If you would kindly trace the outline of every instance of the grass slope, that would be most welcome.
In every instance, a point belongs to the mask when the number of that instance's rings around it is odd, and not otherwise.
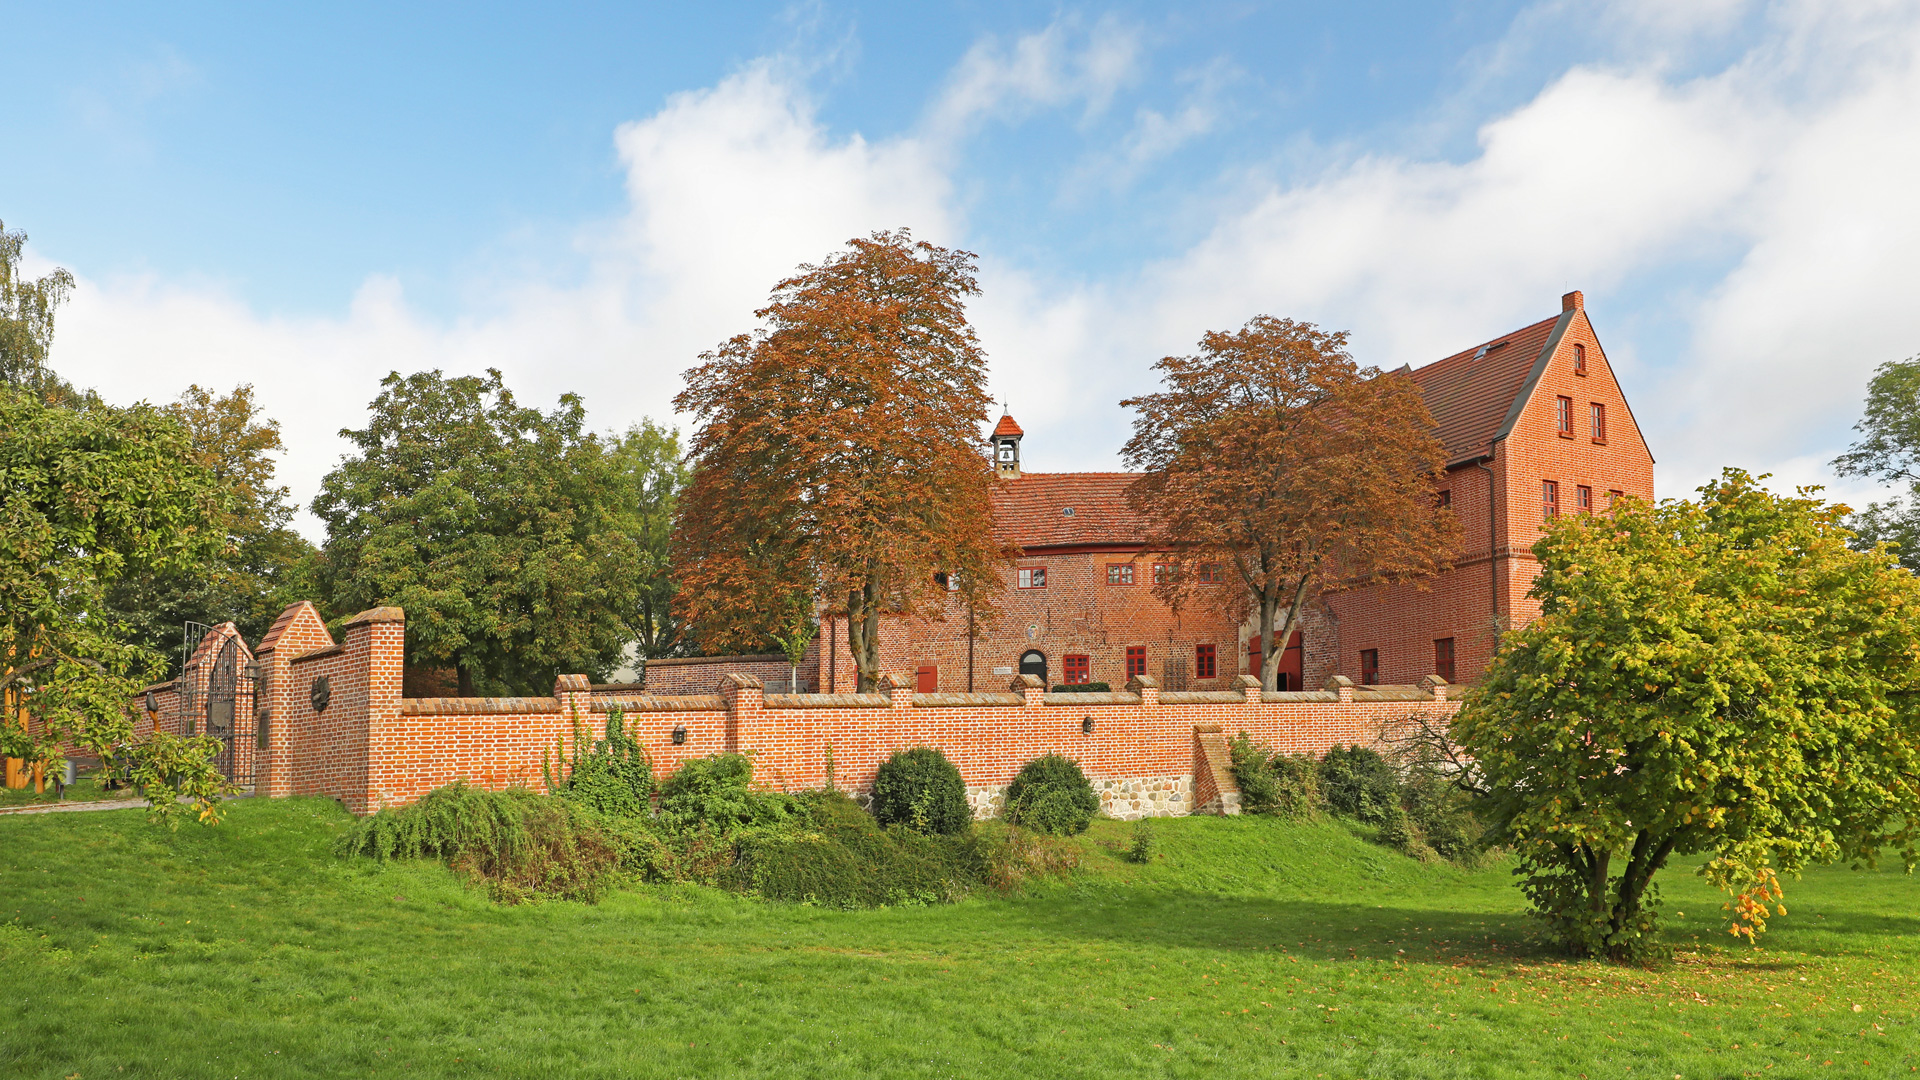
[[[1127,826],[1096,822],[1081,875],[1028,897],[859,913],[759,903],[702,890],[642,887],[600,903],[496,907],[435,864],[338,861],[329,848],[349,820],[329,802],[247,800],[217,829],[157,830],[137,810],[0,819],[0,1075],[47,1077],[619,1076],[1482,1077],[1910,1076],[1920,1065],[1915,1013],[1920,939],[1916,881],[1897,872],[1820,871],[1789,887],[1791,911],[1759,949],[1720,942],[1717,898],[1683,871],[1667,881],[1682,952],[1674,966],[1651,972],[1569,962],[1538,952],[1506,870],[1425,866],[1365,843],[1342,825],[1199,818],[1158,822],[1164,856],[1146,867],[1120,862]]]

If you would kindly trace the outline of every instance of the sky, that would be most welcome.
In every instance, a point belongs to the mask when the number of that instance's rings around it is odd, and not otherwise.
[[[501,369],[520,400],[547,408],[564,391],[583,396],[594,428],[617,431],[646,418],[684,426],[670,402],[698,354],[747,329],[775,281],[860,235],[891,227],[978,254],[982,292],[969,311],[991,363],[991,388],[1027,430],[1022,461],[1036,471],[1115,468],[1132,419],[1119,400],[1153,388],[1153,362],[1263,313],[1349,330],[1361,363],[1418,366],[1558,312],[1561,293],[1578,288],[1656,457],[1659,494],[1681,496],[1731,464],[1862,504],[1882,492],[1832,475],[1876,366],[1920,351],[1920,1],[1612,0],[1456,3],[906,4],[33,5],[3,0],[10,105],[0,123],[0,222],[29,234],[28,270],[68,267],[80,284],[59,320],[52,365],[116,403],[172,401],[187,386],[253,385],[287,442],[279,477],[307,504],[389,371]]]

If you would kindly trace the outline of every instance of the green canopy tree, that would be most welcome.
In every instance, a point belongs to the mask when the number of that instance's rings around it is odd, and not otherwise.
[[[171,416],[146,404],[120,410],[96,402],[54,407],[35,391],[0,387],[0,606],[0,687],[24,693],[37,728],[28,732],[0,723],[0,739],[8,756],[53,762],[67,738],[102,756],[132,735],[126,706],[136,690],[160,669],[161,658],[132,641],[106,593],[130,575],[202,572],[225,548],[226,489],[195,461],[189,433]]]
[[[1848,521],[1855,533],[1855,549],[1867,550],[1884,541],[1897,549],[1903,567],[1920,574],[1920,355],[1910,359],[1882,364],[1871,381],[1863,417],[1855,427],[1863,436],[1832,464],[1843,475],[1868,477],[1908,485],[1908,497],[1873,503]]]
[[[218,560],[189,572],[178,570],[129,574],[109,591],[109,603],[119,612],[140,645],[168,655],[177,671],[183,623],[189,620],[213,625],[231,619],[246,638],[258,641],[286,605],[315,595],[318,554],[314,546],[289,527],[293,511],[286,486],[274,484],[275,454],[284,450],[277,421],[265,418],[249,384],[222,396],[195,384],[165,409],[190,435],[193,459],[227,492],[227,514],[222,524],[229,542]]]
[[[551,413],[520,405],[491,368],[484,377],[446,377],[439,371],[385,377],[365,428],[341,431],[358,450],[326,477],[312,508],[328,527],[322,571],[330,604],[340,613],[386,604],[405,607],[409,664],[453,666],[461,694],[546,692],[557,672],[582,672],[604,678],[626,641],[627,565],[621,531],[628,523],[625,483],[601,439],[583,430],[585,411],[578,395],[565,394]]]
[[[672,607],[676,589],[672,558],[673,519],[681,490],[686,486],[689,471],[677,431],[644,421],[610,444],[608,451],[622,487],[622,510],[628,520],[622,530],[626,566],[622,574],[631,591],[621,616],[627,634],[642,660],[682,655],[691,643]]]
[[[1543,571],[1531,594],[1543,603],[1540,618],[1508,635],[1488,672],[1452,726],[1453,736],[1476,764],[1501,838],[1518,854],[1524,892],[1561,942],[1577,954],[1634,960],[1658,951],[1656,876],[1672,857],[1705,853],[1709,877],[1735,896],[1734,933],[1757,934],[1780,897],[1777,874],[1836,859],[1873,860],[1882,849],[1898,848],[1912,867],[1920,794],[1920,580],[1898,568],[1888,551],[1852,551],[1841,508],[1810,497],[1773,495],[1742,471],[1728,470],[1693,502],[1624,500],[1608,515],[1561,517],[1535,549]]]
[[[53,335],[56,311],[75,285],[70,272],[60,268],[35,280],[21,276],[20,262],[27,237],[24,232],[7,232],[0,221],[0,385],[45,390],[50,377],[46,363]]]

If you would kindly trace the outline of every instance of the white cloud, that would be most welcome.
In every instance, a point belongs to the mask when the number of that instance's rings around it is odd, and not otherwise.
[[[774,61],[753,65],[616,132],[631,207],[623,217],[583,228],[577,247],[591,269],[577,282],[498,281],[469,317],[449,323],[421,317],[392,280],[370,278],[341,317],[293,320],[258,314],[212,287],[86,277],[63,321],[55,362],[115,400],[170,399],[186,384],[255,383],[292,446],[283,477],[306,499],[344,447],[333,431],[357,423],[386,370],[502,368],[525,399],[545,403],[563,389],[583,392],[600,428],[666,415],[681,373],[700,351],[745,328],[775,280],[857,235],[906,223],[927,239],[985,250],[976,322],[993,361],[993,386],[1030,431],[1028,460],[1040,468],[1112,468],[1129,419],[1114,403],[1150,386],[1150,362],[1263,311],[1355,329],[1358,354],[1382,366],[1424,362],[1557,311],[1559,293],[1581,287],[1653,444],[1663,492],[1679,495],[1724,463],[1777,471],[1785,481],[1821,480],[1823,462],[1841,449],[1873,365],[1920,351],[1911,313],[1920,278],[1920,206],[1909,195],[1920,165],[1920,19],[1910,4],[1841,10],[1787,5],[1768,10],[1746,48],[1704,75],[1675,76],[1665,62],[1575,66],[1521,106],[1482,122],[1477,153],[1460,163],[1381,153],[1352,157],[1306,181],[1237,183],[1210,211],[1216,226],[1187,249],[1156,262],[1067,273],[1011,263],[965,229],[954,188],[964,166],[951,140],[981,119],[1037,107],[1103,109],[1139,64],[1139,36],[1119,23],[1059,24],[1011,43],[989,39],[967,54],[917,132],[880,141],[825,131],[798,77]],[[1212,119],[1172,112],[1134,130],[1139,147],[1205,128]],[[1640,337],[1633,329],[1677,319],[1679,338]],[[1739,20],[1723,17],[1670,30],[1694,38]],[[1651,280],[1681,282],[1673,296],[1644,296]],[[1121,161],[1126,143],[1097,150]]]
[[[1117,92],[1136,77],[1143,48],[1138,29],[1108,15],[1084,30],[1077,18],[1063,18],[1008,43],[995,36],[981,39],[964,55],[926,118],[927,129],[941,142],[950,144],[983,119],[1002,115],[1017,118],[1036,108],[1055,108],[1078,102],[1088,118],[1104,112]]]

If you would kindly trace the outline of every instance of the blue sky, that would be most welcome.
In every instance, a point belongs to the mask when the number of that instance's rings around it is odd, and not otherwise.
[[[1152,360],[1263,311],[1352,329],[1356,355],[1384,366],[1431,360],[1557,310],[1559,292],[1580,287],[1661,463],[1662,492],[1677,495],[1726,463],[1816,483],[1843,444],[1873,366],[1919,352],[1920,215],[1905,192],[1920,169],[1920,5],[1622,1],[1614,3],[1015,5],[322,6],[263,14],[257,5],[6,5],[11,89],[0,181],[0,220],[31,233],[35,263],[70,267],[83,282],[54,346],[57,367],[117,399],[169,399],[187,384],[254,383],[287,434],[283,478],[308,499],[387,369],[499,367],[532,400],[576,389],[604,428],[665,416],[680,373],[701,350],[742,329],[777,277],[857,233],[898,225],[981,254],[985,293],[974,309],[999,393],[1030,430],[1028,459],[1039,468],[1111,468],[1128,420],[1117,399],[1148,387]]]

